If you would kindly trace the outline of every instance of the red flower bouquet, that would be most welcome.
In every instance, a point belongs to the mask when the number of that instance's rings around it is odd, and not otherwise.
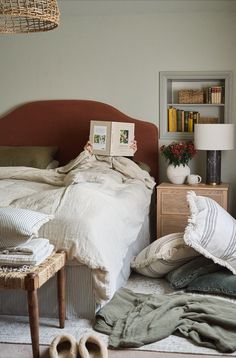
[[[189,161],[193,158],[196,153],[193,142],[191,141],[187,141],[189,142],[173,142],[166,146],[165,145],[161,146],[160,150],[161,154],[165,157],[165,159],[169,161],[169,164],[173,164],[175,166],[179,166],[180,164],[187,165]]]

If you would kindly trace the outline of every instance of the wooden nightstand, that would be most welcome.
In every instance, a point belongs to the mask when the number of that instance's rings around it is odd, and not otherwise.
[[[215,186],[205,184],[187,185],[177,185],[169,183],[163,183],[157,186],[157,238],[171,233],[184,231],[185,227],[186,227],[189,214],[189,210],[186,197],[187,192],[193,190],[198,195],[207,196],[215,200],[219,204],[226,210],[228,209],[228,194],[229,184],[222,184]]]

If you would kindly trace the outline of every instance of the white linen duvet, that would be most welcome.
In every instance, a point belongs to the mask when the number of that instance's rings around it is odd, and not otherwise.
[[[65,249],[69,259],[75,259],[92,268],[96,300],[101,304],[111,298],[115,291],[115,282],[122,266],[122,261],[126,254],[130,244],[134,242],[149,211],[150,199],[155,182],[146,171],[141,170],[133,161],[123,157],[104,157],[91,155],[86,150],[64,167],[49,170],[21,167],[0,167],[0,206],[12,206],[30,209],[54,215],[54,219],[45,224],[40,230],[39,235],[50,240],[56,249]]]

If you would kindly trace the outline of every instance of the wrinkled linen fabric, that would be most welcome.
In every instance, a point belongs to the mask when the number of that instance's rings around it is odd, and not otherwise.
[[[184,294],[147,294],[136,293],[124,288],[120,288],[115,294],[111,301],[106,304],[97,314],[94,329],[98,331],[109,335],[109,346],[113,348],[126,347],[139,347],[165,338],[172,334],[179,334],[191,340],[196,344],[202,346],[216,349],[221,352],[226,353],[234,352],[236,349],[236,304],[213,297],[206,297],[198,295]]]
[[[42,263],[45,259],[51,255],[54,249],[54,245],[50,244],[48,240],[47,239],[47,244],[45,241],[45,244],[40,250],[35,253],[30,255],[28,254],[17,254],[19,255],[13,254],[0,254],[0,265],[3,266],[10,266],[14,267],[26,265],[30,265],[36,266]],[[34,240],[33,238],[32,241]]]
[[[133,179],[143,182],[147,188],[151,189],[154,187],[155,183],[147,171],[143,170],[133,161],[125,157],[111,157],[90,155],[88,151],[86,150],[81,153],[73,160],[66,165],[55,169],[41,169],[26,167],[1,167],[0,174],[0,179],[17,179],[28,180],[36,182],[45,183],[57,186],[65,186],[75,183],[82,182],[86,179],[84,176],[84,170],[90,170],[88,173],[90,182],[98,182],[100,183],[107,180],[104,175],[108,173],[114,175],[114,180],[120,182],[126,182]],[[90,174],[92,168],[93,178]],[[101,174],[103,174],[102,179]]]
[[[43,249],[50,244],[49,240],[44,238],[34,238],[29,241],[25,243],[13,247],[9,247],[0,250],[0,256],[3,255],[16,255],[14,256],[21,255],[35,255],[37,254]]]
[[[69,260],[75,259],[92,269],[96,299],[98,304],[102,304],[112,297],[116,289],[116,280],[123,265],[123,260],[129,247],[136,239],[144,221],[148,214],[152,190],[155,185],[154,181],[147,172],[139,168],[137,164],[127,158],[117,157],[112,158],[91,156],[88,152],[84,151],[66,166],[48,170],[22,167],[5,167],[0,169],[0,206],[11,206],[30,209],[54,215],[54,219],[44,225],[39,231],[39,236],[49,239],[56,249],[65,249]]]

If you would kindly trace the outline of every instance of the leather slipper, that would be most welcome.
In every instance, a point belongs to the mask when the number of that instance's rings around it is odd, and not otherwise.
[[[77,356],[77,343],[74,337],[70,335],[57,335],[53,340],[49,348],[49,357],[52,358],[76,358]]]

